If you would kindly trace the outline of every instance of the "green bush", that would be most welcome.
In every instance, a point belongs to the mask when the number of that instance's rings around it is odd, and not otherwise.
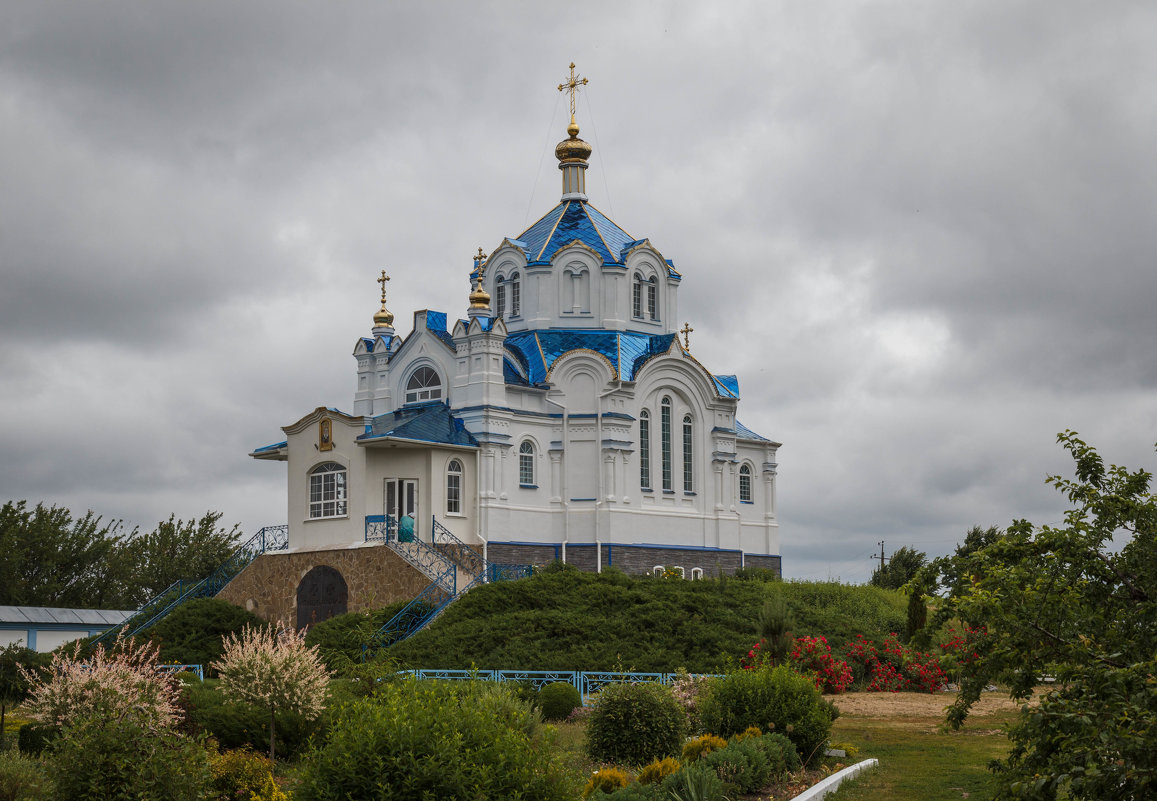
[[[269,712],[252,706],[227,701],[219,689],[218,680],[206,680],[205,682],[187,685],[182,688],[182,698],[187,711],[186,730],[195,733],[203,733],[214,737],[223,749],[251,748],[256,751],[267,751],[269,747]],[[310,721],[300,715],[289,712],[278,712],[275,718],[275,730],[279,757],[293,758],[304,751],[311,736],[320,732],[328,722],[325,716],[317,721]]]
[[[90,719],[69,723],[52,746],[51,773],[58,797],[75,801],[136,801],[143,798],[152,801],[198,801],[206,796],[210,780],[208,756],[204,749],[194,741],[171,730],[148,730],[124,721]]]
[[[268,757],[258,754],[247,748],[210,753],[211,781],[212,788],[219,798],[231,801],[235,799],[248,799],[252,793],[260,793],[271,773],[271,765]]]
[[[622,770],[614,767],[606,767],[595,772],[590,778],[582,790],[582,798],[586,799],[596,791],[608,794],[627,786],[630,782],[628,774]]]
[[[608,794],[597,789],[587,797],[587,801],[668,801],[668,796],[661,794],[660,784],[656,783],[651,785],[632,784]]]
[[[217,598],[199,598],[184,602],[147,631],[148,640],[159,644],[159,660],[166,664],[201,664],[208,672],[210,663],[220,658],[223,652],[222,639],[226,634],[239,633],[245,625],[268,626],[266,622],[244,608]]]
[[[59,727],[51,724],[44,724],[31,721],[20,728],[17,735],[18,748],[22,753],[34,756],[41,754],[59,734]]]
[[[404,801],[432,798],[448,801],[484,798],[521,798],[530,801],[568,801],[578,796],[578,788],[564,767],[554,746],[552,730],[542,724],[536,713],[501,685],[485,682],[444,682],[411,679],[391,684],[374,696],[358,699],[344,707],[320,744],[303,761],[295,797],[298,801],[378,800]]]
[[[811,679],[796,673],[786,666],[736,671],[711,681],[700,703],[699,714],[703,727],[726,738],[741,733],[750,726],[786,735],[807,763],[815,758],[828,737],[831,727],[830,713]]]
[[[655,759],[678,754],[687,730],[687,721],[685,713],[672,694],[670,688],[654,683],[636,684],[612,684],[598,693],[588,719],[586,749],[588,754],[597,761],[634,765],[643,765]]]
[[[556,682],[545,686],[538,692],[538,704],[545,720],[553,721],[566,719],[575,708],[582,705],[581,695],[572,684],[565,682]]]
[[[42,762],[14,750],[0,750],[0,801],[49,801],[52,796],[52,785]]]
[[[719,778],[714,769],[704,763],[694,763],[667,777],[660,785],[661,793],[660,797],[674,801],[725,801],[723,782]]]
[[[748,738],[733,742],[721,749],[707,753],[703,758],[702,762],[715,770],[717,775],[725,784],[735,786],[741,793],[753,793],[767,785],[773,774],[773,761],[767,750],[763,747],[762,738]]]
[[[404,600],[370,612],[351,612],[336,616],[310,626],[306,636],[306,646],[318,646],[320,657],[329,669],[343,674],[351,672],[352,668],[361,663],[364,655],[363,648],[377,631],[411,602]]]

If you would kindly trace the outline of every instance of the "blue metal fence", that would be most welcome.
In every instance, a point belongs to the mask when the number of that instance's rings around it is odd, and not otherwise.
[[[176,674],[186,672],[195,674],[202,682],[204,678],[203,666],[199,664],[167,664],[158,666],[158,670],[170,674]]]
[[[507,670],[454,669],[415,669],[401,672],[420,679],[451,680],[480,680],[500,682],[529,683],[540,689],[547,684],[558,682],[570,683],[577,689],[585,702],[589,697],[610,684],[628,683],[633,684],[653,682],[665,685],[673,684],[681,674],[667,673],[579,671]],[[716,678],[723,674],[687,674],[694,678]]]

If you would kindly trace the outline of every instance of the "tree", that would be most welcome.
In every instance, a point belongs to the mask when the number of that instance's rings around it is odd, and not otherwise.
[[[198,581],[208,576],[236,550],[240,529],[236,524],[230,530],[220,525],[221,513],[208,511],[198,520],[183,521],[172,514],[168,520],[159,522],[154,530],[144,535],[135,531],[126,539],[115,558],[119,575],[131,578],[125,587],[126,602],[134,608],[163,591],[177,580]]]
[[[1038,706],[1024,708],[1018,722],[1010,729],[1011,753],[997,765],[998,797],[1025,799],[1144,799],[1157,795],[1157,751],[1151,745],[1157,721],[1157,505],[1149,472],[1105,464],[1097,452],[1068,430],[1057,439],[1075,460],[1075,480],[1051,475],[1047,480],[1072,503],[1062,526],[1034,526],[1026,520],[1015,521],[1004,534],[974,529],[976,536],[948,560],[938,560],[917,579],[924,587],[947,587],[948,595],[927,631],[953,615],[987,632],[973,644],[977,657],[948,716],[953,726],[960,726],[984,687],[995,680],[1007,685],[1014,699],[1027,699],[1047,675],[1056,683],[1040,696]]]
[[[219,673],[222,691],[230,698],[262,708],[269,712],[270,758],[272,764],[275,757],[275,722],[277,710],[291,710],[310,720],[318,717],[324,708],[330,675],[319,657],[316,647],[306,647],[303,633],[285,629],[278,631],[268,627],[247,627],[238,635],[227,635],[224,640],[224,656],[211,666]]]
[[[926,554],[906,546],[900,548],[894,552],[888,562],[882,567],[875,570],[869,582],[872,585],[890,589],[898,589],[910,581],[921,567],[926,564]]]
[[[28,697],[30,686],[29,676],[33,676],[43,660],[35,651],[14,643],[0,649],[0,753],[4,748],[5,717],[8,707],[21,703]]]

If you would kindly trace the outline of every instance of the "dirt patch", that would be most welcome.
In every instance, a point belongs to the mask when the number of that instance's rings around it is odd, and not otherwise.
[[[928,693],[901,692],[897,693],[859,692],[829,696],[843,715],[855,717],[890,718],[924,718],[943,717],[945,708],[952,704],[956,697],[954,692]],[[971,719],[999,713],[1018,710],[1021,704],[1010,699],[1006,693],[993,692],[983,693],[970,712]]]

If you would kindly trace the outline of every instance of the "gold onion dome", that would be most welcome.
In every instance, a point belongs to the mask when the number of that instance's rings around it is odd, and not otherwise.
[[[593,150],[590,144],[578,138],[579,126],[572,120],[567,129],[570,138],[559,142],[555,150],[556,158],[562,163],[584,162],[588,160]]]
[[[488,309],[490,304],[491,297],[481,285],[481,276],[480,274],[475,288],[469,296],[470,308],[479,309]]]
[[[386,309],[383,303],[383,307],[373,315],[373,320],[376,327],[391,327],[394,320],[394,314]]]

